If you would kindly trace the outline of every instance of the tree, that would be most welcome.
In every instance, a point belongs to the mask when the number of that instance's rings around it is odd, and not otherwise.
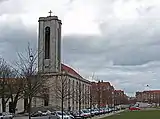
[[[23,54],[18,53],[18,56],[19,60],[16,64],[17,68],[18,67],[21,78],[22,80],[23,78],[23,89],[24,105],[24,111],[29,113],[29,119],[31,118],[31,107],[33,97],[36,97],[42,91],[46,88],[46,78],[48,78],[48,77],[42,74],[37,71],[37,55],[38,57],[36,50],[35,52],[31,49],[29,45],[28,44],[27,55],[28,56],[24,56]]]
[[[94,109],[97,103],[97,85],[95,88],[92,84],[90,91],[90,107],[94,107]]]
[[[18,71],[16,70],[11,66],[3,59],[1,59],[0,62],[0,77],[1,75],[0,85],[1,87],[0,92],[2,99],[2,111],[5,112],[6,110],[6,104],[9,100],[10,98],[11,100],[11,102],[10,102],[12,106],[11,107],[9,107],[9,111],[10,109],[12,107],[12,112],[15,113],[15,111],[17,104],[18,100],[22,98],[23,86],[23,80],[19,78],[18,77]]]
[[[6,110],[6,104],[10,98],[8,94],[7,81],[9,77],[10,79],[11,74],[10,76],[11,70],[9,66],[5,60],[1,58],[0,61],[0,95],[2,99],[2,111],[5,112]]]
[[[79,113],[80,115],[81,107],[82,103],[84,99],[84,92],[83,94],[81,83],[79,82],[77,87],[78,91],[78,99],[79,109]]]
[[[56,98],[60,100],[61,102],[62,119],[63,119],[64,104],[64,102],[65,102],[71,99],[73,95],[74,91],[75,90],[71,90],[71,86],[72,86],[71,82],[68,80],[70,80],[68,76],[65,72],[61,72],[61,73],[55,76],[56,77],[55,80],[54,84],[56,85],[53,85],[56,96]]]
[[[79,109],[78,107],[79,115],[80,113],[82,108],[82,104],[83,106],[87,103],[86,102],[88,103],[90,94],[90,91],[86,90],[86,88],[84,88],[84,84],[82,82],[78,81],[76,85],[76,96],[75,100],[78,105]]]
[[[24,84],[24,79],[19,77],[20,76],[16,76],[17,72],[18,71],[14,71],[12,72],[14,75],[14,77],[9,79],[8,78],[7,85],[9,96],[11,100],[10,99],[11,103],[10,101],[11,105],[11,107],[10,112],[15,113],[15,110],[17,106],[18,100],[22,99],[23,98]]]

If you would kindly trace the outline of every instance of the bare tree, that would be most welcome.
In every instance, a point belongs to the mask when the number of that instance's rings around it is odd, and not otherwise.
[[[46,85],[45,86],[46,80],[46,76],[45,76],[42,74],[38,73],[37,68],[37,51],[33,51],[28,44],[27,55],[28,56],[24,56],[23,54],[18,53],[18,55],[19,61],[16,63],[19,69],[20,75],[21,75],[21,79],[23,79],[24,86],[22,87],[24,87],[23,91],[25,106],[24,105],[25,110],[23,111],[27,111],[29,114],[29,119],[31,118],[31,109],[32,105],[31,107],[33,97],[37,96],[37,94],[41,94],[40,93]]]
[[[92,89],[95,88],[91,86],[90,93],[90,107],[94,107],[94,109],[97,103],[97,94],[96,89]]]
[[[11,70],[9,66],[5,60],[1,58],[0,61],[0,95],[2,99],[2,111],[5,112],[6,110],[6,104],[10,98],[9,93],[8,95],[7,81],[9,77],[10,79],[11,74],[10,76]]]
[[[10,101],[11,105],[10,110],[10,112],[15,113],[15,110],[17,106],[18,100],[22,99],[23,98],[24,84],[24,79],[19,77],[18,75],[17,77],[17,71],[14,71],[10,74],[13,74],[13,78],[8,79],[7,84],[8,91],[11,103]]]
[[[83,89],[85,89],[83,83],[82,83],[79,81],[76,86],[76,96],[75,100],[78,105],[79,109],[78,107],[79,115],[80,113],[82,108],[82,104],[84,106],[87,100],[87,96],[88,98],[89,96],[90,95],[88,91],[87,92]]]
[[[56,94],[56,98],[60,100],[61,102],[62,119],[63,119],[64,104],[65,102],[70,100],[72,98],[74,91],[75,90],[71,90],[71,86],[72,86],[71,82],[68,80],[70,80],[68,76],[65,72],[64,72],[60,73],[60,74],[56,76],[55,83],[54,82],[55,86],[54,84],[54,90]]]
[[[77,99],[79,106],[79,114],[80,114],[82,103],[84,99],[82,89],[81,83],[79,82],[77,86],[78,92],[78,101]]]
[[[0,74],[1,78],[0,83],[0,88],[1,86],[0,92],[2,99],[2,111],[5,112],[6,110],[6,104],[9,100],[10,98],[11,100],[11,108],[9,105],[9,110],[11,113],[11,109],[12,107],[12,112],[15,113],[15,111],[17,104],[18,100],[22,98],[23,85],[23,81],[19,78],[18,77],[18,73],[14,68],[4,61],[4,59],[1,59],[0,62]]]

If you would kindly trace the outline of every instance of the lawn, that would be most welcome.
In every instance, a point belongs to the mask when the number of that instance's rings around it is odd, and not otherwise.
[[[125,112],[114,115],[109,117],[103,118],[104,119],[160,119],[160,110],[153,110],[151,111],[139,111]]]

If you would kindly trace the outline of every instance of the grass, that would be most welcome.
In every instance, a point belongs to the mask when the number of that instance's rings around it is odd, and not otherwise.
[[[153,110],[151,111],[139,111],[125,112],[121,113],[108,117],[102,118],[105,119],[160,119],[160,110]]]

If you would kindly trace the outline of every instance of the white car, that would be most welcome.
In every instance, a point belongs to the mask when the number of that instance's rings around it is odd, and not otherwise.
[[[85,109],[81,110],[81,112],[80,116],[84,117],[82,118],[87,118],[91,117],[91,116],[90,112],[86,109]]]
[[[13,119],[13,115],[9,113],[0,113],[0,119]]]
[[[57,111],[55,112],[56,116],[57,116],[61,119],[62,119],[62,112],[61,111]],[[69,115],[67,115],[64,111],[63,113],[63,119],[71,119]]]

